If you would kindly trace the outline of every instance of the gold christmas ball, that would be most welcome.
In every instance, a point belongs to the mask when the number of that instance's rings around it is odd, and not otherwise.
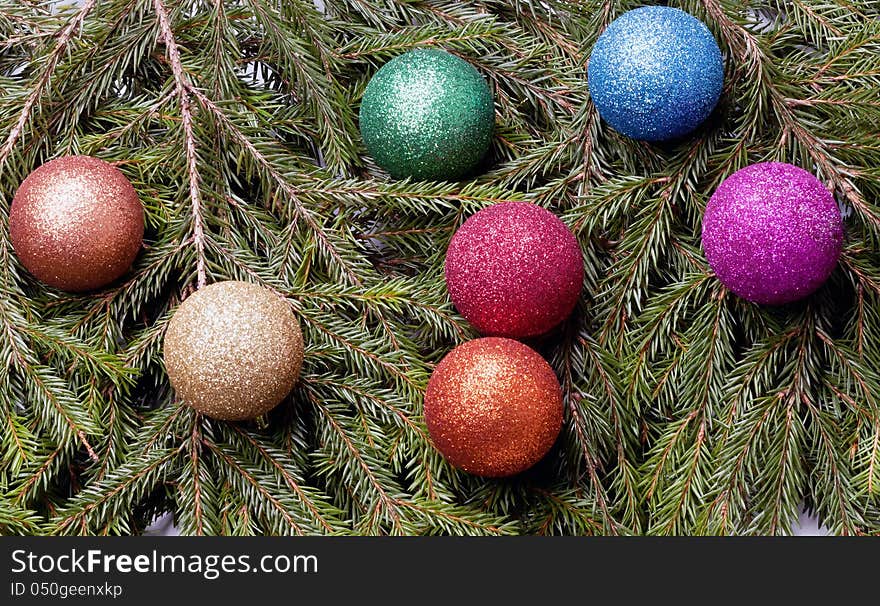
[[[451,464],[467,472],[484,477],[502,477],[520,473],[537,463],[553,445],[561,429],[563,410],[560,385],[551,367],[537,352],[513,339],[489,337],[469,341],[457,347],[443,358],[432,374],[427,386],[424,405],[427,426],[434,445]]]
[[[225,281],[209,285],[193,293],[178,307],[167,327],[164,344],[164,359],[168,376],[179,398],[197,410],[215,419],[230,420],[252,419],[271,410],[289,394],[299,375],[303,359],[303,340],[299,325],[288,303],[270,290],[258,285],[236,281]]]
[[[116,280],[130,268],[142,244],[144,229],[143,207],[134,188],[121,171],[103,160],[88,156],[66,156],[51,161],[34,170],[21,184],[12,202],[9,219],[10,236],[13,247],[22,264],[38,279],[51,286],[74,292],[93,290]]]

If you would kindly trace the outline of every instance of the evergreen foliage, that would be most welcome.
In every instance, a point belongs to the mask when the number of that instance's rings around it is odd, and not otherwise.
[[[0,534],[138,534],[160,513],[171,512],[185,534],[600,534],[787,533],[802,501],[835,533],[880,534],[880,1],[867,0],[683,0],[672,3],[706,22],[726,56],[722,103],[705,125],[681,142],[651,146],[621,137],[599,120],[588,94],[585,63],[598,34],[616,16],[643,3],[632,0],[325,0],[320,10],[309,0],[85,0],[57,11],[36,0],[0,0],[0,496]],[[556,211],[578,234],[587,267],[582,301],[570,320],[550,336],[531,342],[553,365],[564,387],[564,433],[546,461],[516,479],[487,481],[452,470],[429,444],[420,406],[431,367],[456,344],[476,335],[448,302],[442,271],[445,249],[458,224],[479,208],[504,200],[530,200]],[[699,229],[705,202],[724,177],[751,162],[784,160],[811,170],[833,189],[846,215],[846,250],[829,283],[808,300],[778,309],[739,301],[713,277],[700,248]],[[233,424],[212,421],[175,402],[160,358],[164,329],[176,305],[199,283],[238,278],[263,284],[287,297],[300,318],[307,346],[303,377],[290,399],[259,421]],[[482,172],[458,184],[391,181],[365,154],[355,115],[366,81],[386,60],[419,45],[443,47],[473,63],[495,90],[498,133]],[[21,179],[47,159],[69,153],[92,154],[113,162],[132,180],[146,208],[146,245],[128,276],[95,294],[70,295],[42,287],[18,264],[8,239],[8,208]]]

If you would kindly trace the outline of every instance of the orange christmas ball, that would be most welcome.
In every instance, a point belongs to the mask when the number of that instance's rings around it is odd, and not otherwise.
[[[553,445],[561,429],[563,410],[560,384],[551,367],[537,352],[517,341],[505,338],[489,337],[469,341],[457,347],[442,359],[435,369],[428,383],[424,402],[426,423],[433,443],[451,464],[467,472],[484,477],[504,477],[522,472],[537,463]]]
[[[69,291],[86,291],[102,287],[118,278],[130,268],[142,244],[144,229],[143,207],[134,188],[121,171],[103,160],[87,156],[66,156],[51,161],[34,170],[21,184],[12,202],[9,218],[10,237],[14,249],[23,266],[45,284]]]

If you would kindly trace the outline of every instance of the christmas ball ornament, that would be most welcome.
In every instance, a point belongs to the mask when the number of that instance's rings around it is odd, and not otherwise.
[[[377,71],[366,87],[360,110],[360,128],[366,147],[378,164],[396,178],[410,177],[421,180],[454,180],[472,171],[485,155],[491,145],[494,123],[494,104],[492,94],[485,80],[469,63],[445,51],[434,49],[417,49],[394,58]]]
[[[588,68],[588,81],[591,97],[601,117],[620,133],[635,139],[653,141],[673,139],[689,133],[708,117],[717,103],[723,84],[723,66],[721,52],[712,34],[702,22],[678,9],[662,6],[650,6],[628,11],[611,23],[598,39],[591,53]]]
[[[445,277],[450,296],[457,310],[482,334],[511,337],[526,337],[545,333],[568,317],[578,300],[583,280],[583,259],[577,240],[564,223],[548,210],[530,203],[510,202],[492,205],[478,212],[465,221],[453,237],[448,248],[445,264]]]
[[[469,341],[457,347],[442,359],[432,374],[427,387],[424,404],[425,418],[432,442],[451,464],[467,472],[484,477],[501,477],[517,474],[537,463],[553,445],[561,428],[563,411],[560,385],[551,367],[537,352],[517,341],[504,338],[489,337]]]
[[[841,214],[833,196],[815,176],[791,164],[771,162],[750,165],[736,172],[721,183],[707,204],[702,224],[702,243],[708,262],[724,285],[739,296],[756,303],[776,305],[798,300],[812,293],[824,283],[836,265],[842,249],[843,229]]]
[[[199,411],[215,419],[230,420],[251,419],[269,411],[288,395],[298,378],[303,358],[303,339],[298,323],[289,305],[285,300],[264,287],[244,282],[226,281],[212,284],[197,291],[182,302],[168,324],[164,345],[164,359],[169,378],[180,399]]]
[[[21,184],[12,202],[9,218],[10,236],[13,248],[24,267],[38,279],[51,286],[68,291],[87,291],[101,287],[117,279],[130,268],[142,244],[144,229],[143,207],[134,188],[121,171],[103,160],[87,156],[66,156],[51,161],[34,170]]]

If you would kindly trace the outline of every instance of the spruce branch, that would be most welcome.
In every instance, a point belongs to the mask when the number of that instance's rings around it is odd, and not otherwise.
[[[370,507],[364,512],[363,521],[363,528],[374,533],[379,531],[383,522],[389,522],[391,533],[404,533],[404,522],[403,515],[400,510],[400,503],[377,475],[368,457],[357,447],[355,442],[343,426],[324,404],[319,402],[312,396],[312,403],[321,414],[328,429],[341,446],[341,452],[355,468],[359,468],[376,497],[373,505],[368,505],[372,499],[363,501],[362,505]],[[354,489],[363,488],[355,485]]]
[[[0,536],[20,535],[23,534],[29,535],[38,534],[41,524],[41,519],[35,512],[21,508],[9,502],[4,498],[0,497]]]
[[[337,517],[342,514],[330,508],[333,518],[325,513],[329,507],[327,503],[318,500],[315,495],[309,493],[291,471],[292,462],[279,452],[273,451],[272,447],[253,435],[244,431],[240,427],[233,428],[244,441],[257,450],[264,463],[283,478],[284,482],[296,495],[323,530],[329,533],[337,532],[341,525]]]
[[[262,167],[287,196],[294,207],[296,216],[307,224],[319,240],[324,250],[334,261],[349,281],[357,285],[361,283],[356,272],[349,267],[349,262],[344,259],[342,254],[337,251],[330,238],[311,213],[300,201],[295,188],[289,184],[279,170],[275,168],[247,137],[230,121],[219,107],[198,90],[191,88],[189,90],[206,110],[210,111],[220,124],[231,133],[233,137]]]
[[[210,503],[206,503],[205,497],[210,495],[207,485],[210,481],[210,472],[205,470],[201,458],[201,451],[203,438],[201,428],[203,416],[199,413],[194,413],[193,418],[192,429],[187,447],[189,456],[187,473],[184,479],[191,480],[192,498],[192,507],[187,507],[186,512],[192,511],[193,526],[191,534],[199,536],[207,534],[213,534],[210,520],[211,516],[206,514],[206,509],[210,510]],[[180,484],[185,485],[185,480]]]
[[[209,441],[204,441],[205,446],[219,459],[226,463],[228,467],[239,475],[243,485],[240,491],[247,501],[247,495],[251,495],[252,491],[272,507],[265,515],[269,518],[269,523],[275,533],[285,533],[290,532],[297,535],[305,535],[306,531],[302,524],[293,516],[288,507],[280,498],[272,493],[267,487],[273,484],[268,478],[258,476],[250,472],[242,461],[236,460],[232,455],[228,454],[228,449]],[[260,510],[255,500],[251,505],[253,510]],[[276,520],[280,521],[281,526],[277,525]]]
[[[97,0],[84,0],[80,8],[57,34],[57,40],[54,48],[49,57],[43,70],[22,107],[17,120],[0,149],[0,167],[4,166],[30,119],[35,106],[44,92],[60,60],[67,50],[68,45],[75,32],[81,28],[83,22],[95,6]]]
[[[193,227],[193,242],[196,249],[197,279],[197,288],[203,288],[206,283],[205,254],[205,237],[197,153],[189,94],[190,84],[182,64],[178,47],[170,24],[168,12],[162,0],[152,0],[160,28],[161,38],[166,47],[174,79],[174,85],[180,108],[185,145],[185,150],[187,162],[186,167],[189,184],[189,196],[192,207]]]
[[[120,534],[141,532],[157,514],[170,513],[182,534],[734,534],[789,533],[802,501],[834,533],[876,534],[880,525],[880,348],[880,271],[874,251],[880,241],[880,148],[877,143],[880,31],[872,2],[703,0],[674,3],[707,22],[728,63],[721,103],[705,125],[684,141],[651,144],[631,141],[610,129],[589,101],[586,62],[599,34],[634,2],[326,0],[323,13],[308,0],[90,1],[67,13],[53,13],[41,4],[0,1],[0,119],[5,135],[0,203],[0,496],[0,533]],[[585,265],[583,297],[573,316],[555,332],[529,342],[552,364],[563,386],[566,419],[560,440],[542,464],[518,478],[491,482],[456,471],[433,449],[420,407],[432,365],[475,332],[452,306],[443,283],[444,250],[462,221],[490,203],[532,201],[562,216],[581,242]],[[773,309],[745,303],[719,284],[699,248],[699,228],[706,201],[724,177],[749,163],[767,158],[797,163],[831,185],[843,206],[848,235],[839,270],[809,301]],[[210,279],[245,279],[270,288],[295,308],[308,346],[301,379],[291,396],[264,418],[235,425],[212,421],[175,402],[162,361],[162,335],[183,291]],[[67,296],[41,286],[17,264],[8,236],[8,205],[20,181],[45,158],[70,153],[101,154],[125,172],[145,205],[146,246],[128,275],[99,292]],[[356,123],[357,101],[380,64],[409,49],[425,45],[446,49],[473,63],[496,91],[496,139],[483,167],[463,183],[393,181],[365,154]]]
[[[17,506],[33,501],[39,493],[48,488],[52,477],[64,461],[63,457],[69,449],[64,445],[53,450],[40,458],[35,458],[30,465],[25,466],[17,475],[17,481],[8,494]]]
[[[581,451],[586,467],[587,473],[593,486],[596,501],[606,527],[611,534],[618,534],[617,523],[612,514],[608,505],[604,487],[598,475],[599,462],[594,455],[596,443],[587,437],[587,431],[580,407],[580,403],[573,388],[573,372],[570,352],[566,351],[563,358],[562,386],[568,413],[572,423],[577,441],[581,447]]]
[[[112,475],[86,489],[74,499],[71,506],[59,512],[53,522],[53,533],[62,534],[89,534],[97,529],[111,525],[119,532],[126,533],[132,530],[128,517],[134,504],[167,473],[173,460],[180,455],[179,448],[153,450],[139,458],[136,456],[115,470]],[[105,491],[101,489],[106,486],[111,489]]]
[[[783,129],[780,135],[779,146],[784,147],[789,137],[794,137],[837,191],[845,197],[875,229],[880,229],[880,215],[866,202],[852,182],[852,177],[856,176],[852,168],[844,166],[829,152],[826,144],[803,126],[801,121],[786,101],[786,97],[774,83],[774,79],[770,73],[772,61],[763,51],[755,35],[747,29],[736,23],[724,12],[718,0],[700,0],[713,19],[718,25],[725,40],[743,64],[756,66],[759,80],[769,93],[769,100],[774,113]]]

